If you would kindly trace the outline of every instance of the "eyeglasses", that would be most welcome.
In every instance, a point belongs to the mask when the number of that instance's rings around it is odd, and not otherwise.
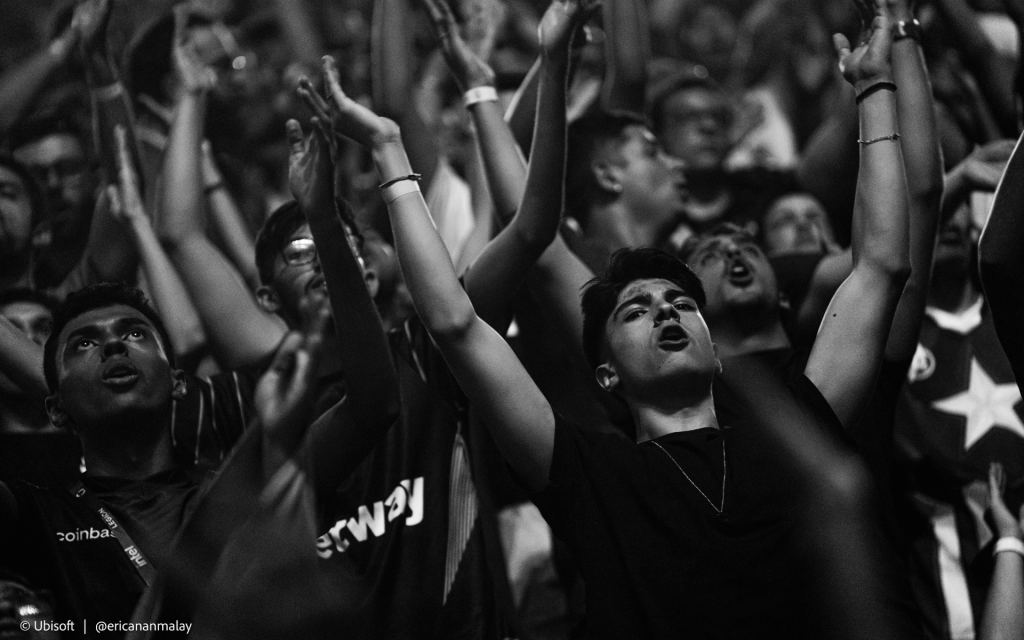
[[[287,266],[299,266],[309,264],[317,259],[317,252],[315,244],[313,240],[308,238],[298,238],[289,242],[281,251],[281,255]]]

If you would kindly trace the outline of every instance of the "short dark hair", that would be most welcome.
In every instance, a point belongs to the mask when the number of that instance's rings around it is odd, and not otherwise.
[[[31,209],[31,224],[33,228],[46,218],[46,209],[45,200],[42,188],[24,164],[19,162],[10,156],[0,154],[0,166],[9,170],[16,174],[22,182],[27,192]]]
[[[696,250],[702,243],[711,238],[724,236],[752,242],[758,243],[758,239],[745,228],[731,222],[720,222],[709,230],[703,233],[688,237],[676,255],[683,261],[688,262]]]
[[[589,209],[599,189],[591,167],[594,160],[604,145],[611,141],[620,140],[626,127],[633,125],[647,126],[645,122],[636,116],[607,114],[603,112],[596,112],[583,117],[571,124],[568,129],[566,172],[566,213],[585,224]]]
[[[648,91],[647,102],[649,110],[650,119],[656,135],[660,135],[664,124],[664,107],[669,98],[679,92],[695,89],[699,89],[715,94],[724,95],[724,91],[720,85],[713,80],[705,76],[696,75],[691,66],[686,66],[652,84]]]
[[[92,310],[119,305],[123,305],[136,309],[150,321],[159,335],[170,365],[174,367],[174,359],[172,343],[163,322],[142,291],[124,282],[104,282],[89,286],[69,294],[62,304],[55,309],[51,333],[44,347],[44,375],[51,393],[56,392],[58,388],[58,381],[56,361],[61,332],[71,320]]]
[[[645,279],[665,279],[677,285],[696,302],[699,310],[705,306],[706,298],[702,283],[689,267],[676,257],[659,249],[649,248],[624,248],[614,253],[604,274],[594,278],[585,284],[582,299],[583,321],[583,346],[585,355],[591,368],[596,369],[602,362],[601,353],[605,338],[605,326],[617,303],[619,294],[633,281]]]
[[[84,153],[88,153],[88,138],[79,120],[69,111],[70,105],[62,109],[55,109],[33,114],[18,121],[17,125],[8,133],[7,142],[10,149],[14,150],[52,135],[65,135],[73,137],[81,144]]]

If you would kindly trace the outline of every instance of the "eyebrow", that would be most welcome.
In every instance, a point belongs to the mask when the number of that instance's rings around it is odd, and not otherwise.
[[[617,306],[611,315],[616,318],[620,312],[625,308],[633,304],[645,304],[649,305],[652,302],[653,298],[652,294],[648,292],[642,292],[632,296]]]

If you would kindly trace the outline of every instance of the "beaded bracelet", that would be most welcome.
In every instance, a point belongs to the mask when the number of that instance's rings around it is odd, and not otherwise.
[[[900,134],[896,133],[876,138],[868,140],[858,140],[857,142],[863,146],[867,146],[879,142],[888,140],[895,141],[900,140]]]

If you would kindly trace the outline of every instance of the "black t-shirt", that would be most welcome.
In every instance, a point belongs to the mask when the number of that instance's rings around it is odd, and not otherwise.
[[[353,626],[368,630],[368,637],[393,638],[505,638],[493,581],[485,553],[479,501],[470,464],[467,402],[443,359],[419,320],[414,318],[389,334],[392,355],[399,378],[402,417],[329,501],[322,518],[322,534],[316,542],[319,555],[342,584],[350,584],[354,575],[362,585],[363,597],[353,613]]]
[[[809,612],[807,587],[794,567],[799,563],[800,549],[796,547],[797,506],[792,498],[796,489],[793,474],[781,471],[758,427],[717,401],[720,430],[706,429],[676,433],[638,444],[616,435],[596,434],[557,419],[549,487],[534,499],[557,535],[573,549],[586,582],[587,626],[591,638],[691,638],[816,637],[813,612]],[[802,374],[788,386],[795,399],[837,438],[844,439],[838,420],[814,385]],[[723,445],[725,453],[724,511],[716,514],[723,493]],[[714,394],[726,399],[730,392],[718,382]]]
[[[76,497],[67,489],[45,489],[17,481],[6,484],[17,502],[16,525],[0,532],[0,565],[26,577],[32,585],[50,590],[55,600],[56,620],[128,621],[145,586],[142,578],[101,515],[85,500]],[[156,567],[195,504],[201,485],[185,470],[175,469],[137,481],[103,477],[82,477],[87,492],[112,514],[119,525],[123,526],[148,561]],[[61,637],[82,637],[80,621],[74,631]]]

